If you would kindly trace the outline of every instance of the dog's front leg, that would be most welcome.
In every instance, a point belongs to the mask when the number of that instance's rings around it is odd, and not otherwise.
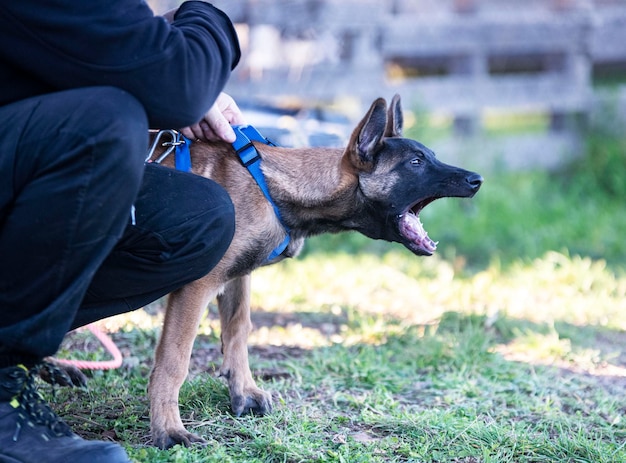
[[[154,446],[164,449],[179,443],[188,446],[194,443],[206,444],[202,438],[187,431],[180,418],[178,399],[180,388],[187,376],[191,352],[201,317],[209,299],[215,295],[209,281],[205,278],[191,283],[170,294],[162,332],[156,351],[154,364],[150,377],[148,392],[150,401],[151,431]]]
[[[222,334],[222,350],[224,358],[220,373],[228,382],[233,413],[238,416],[247,413],[252,413],[262,415],[271,412],[271,395],[257,387],[249,367],[247,344],[248,336],[252,328],[250,317],[250,275],[230,280],[225,287],[223,294],[218,297],[218,304],[220,315]]]

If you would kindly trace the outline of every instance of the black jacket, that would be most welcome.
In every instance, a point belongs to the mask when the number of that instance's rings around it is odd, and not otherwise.
[[[241,55],[235,31],[229,19],[219,10],[204,2],[190,1],[182,4],[172,25],[160,17],[156,17],[143,0],[0,0],[0,105],[46,93],[78,87],[107,85],[122,88],[136,97],[145,107],[151,127],[174,128],[187,126],[199,121],[222,89]]]

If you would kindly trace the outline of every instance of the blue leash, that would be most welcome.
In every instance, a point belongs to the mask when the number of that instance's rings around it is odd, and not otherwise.
[[[277,217],[281,223],[286,233],[285,239],[274,249],[266,260],[266,262],[270,262],[282,254],[287,247],[290,241],[290,230],[285,224],[278,208],[271,198],[268,187],[261,169],[261,157],[251,141],[258,141],[270,146],[277,146],[264,137],[253,127],[249,125],[237,125],[232,127],[236,135],[236,140],[232,144],[243,165],[250,173],[255,180],[265,197],[271,204]]]

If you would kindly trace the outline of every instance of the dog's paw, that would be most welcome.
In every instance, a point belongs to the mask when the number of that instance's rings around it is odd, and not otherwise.
[[[262,416],[271,413],[272,409],[272,399],[270,394],[260,389],[256,388],[256,389],[243,394],[244,395],[233,395],[231,398],[231,407],[234,414],[238,417],[246,414],[250,414]]]
[[[153,445],[163,450],[173,447],[175,445],[180,444],[186,447],[189,447],[193,445],[203,446],[207,445],[207,441],[199,436],[189,432],[184,429],[179,430],[161,431],[152,431],[152,437]]]
[[[51,359],[47,359],[40,367],[38,373],[41,379],[50,384],[60,386],[87,387],[87,378],[79,369],[74,366],[66,364],[62,364]]]

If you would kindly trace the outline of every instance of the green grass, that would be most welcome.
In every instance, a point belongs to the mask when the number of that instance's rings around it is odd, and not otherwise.
[[[105,322],[126,358],[120,370],[90,373],[89,390],[42,389],[53,405],[78,433],[88,438],[119,440],[137,462],[611,462],[626,461],[626,226],[623,201],[616,178],[626,180],[626,163],[619,164],[621,142],[600,143],[590,140],[590,152],[596,154],[561,173],[489,174],[481,192],[472,200],[440,200],[423,211],[423,223],[440,246],[437,256],[418,259],[397,245],[371,241],[354,234],[318,237],[310,241],[302,257],[256,271],[253,277],[253,322],[256,327],[250,338],[250,363],[260,386],[274,393],[275,411],[267,417],[232,417],[227,388],[215,373],[219,365],[219,325],[213,306],[202,322],[189,377],[181,392],[181,412],[187,427],[210,441],[206,448],[174,448],[163,452],[150,446],[146,385],[162,315],[158,310],[140,311]],[[104,356],[86,332],[69,335],[60,355],[96,359]]]
[[[195,351],[201,362],[195,364],[181,394],[181,412],[188,427],[208,438],[208,448],[157,450],[150,446],[145,392],[159,315],[133,314],[133,320],[121,316],[108,323],[121,329],[113,336],[126,355],[128,365],[117,371],[93,372],[88,391],[57,390],[51,401],[77,432],[91,439],[113,438],[124,443],[133,459],[144,462],[230,461],[287,462],[306,461],[550,462],[554,461],[613,462],[626,460],[626,301],[626,279],[598,261],[551,253],[529,264],[519,263],[504,269],[492,266],[471,275],[455,277],[452,265],[436,258],[426,265],[402,252],[391,252],[382,256],[342,254],[333,259],[319,253],[257,271],[253,299],[256,330],[251,337],[251,364],[261,386],[274,392],[276,408],[271,416],[235,418],[230,414],[227,388],[215,374],[219,357],[219,328],[213,315],[204,319]],[[82,344],[83,332],[68,337],[67,345]],[[286,346],[266,347],[270,342]]]

